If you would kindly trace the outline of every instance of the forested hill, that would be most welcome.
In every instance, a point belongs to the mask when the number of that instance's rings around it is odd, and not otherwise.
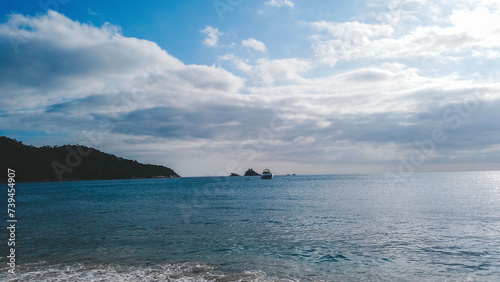
[[[163,166],[146,164],[142,164],[136,161],[129,160],[91,148],[84,146],[75,145],[34,147],[6,137],[0,137],[0,182],[6,182],[9,168],[15,170],[15,178],[16,182],[30,181],[48,181],[81,180],[123,179],[140,178],[176,178],[180,176],[171,169]]]

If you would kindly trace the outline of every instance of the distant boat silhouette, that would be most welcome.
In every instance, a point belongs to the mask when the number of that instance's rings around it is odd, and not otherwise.
[[[271,179],[273,178],[273,174],[271,173],[269,169],[265,168],[267,169],[264,169],[262,174],[261,179]]]

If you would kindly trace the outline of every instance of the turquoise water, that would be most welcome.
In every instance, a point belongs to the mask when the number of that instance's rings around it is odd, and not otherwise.
[[[500,172],[471,172],[466,173],[435,173],[417,174],[401,179],[378,175],[280,176],[270,180],[218,177],[168,179],[65,182],[57,183],[19,183],[16,190],[18,225],[16,239],[17,277],[6,273],[7,233],[1,232],[1,242],[5,242],[0,280],[25,281],[378,281],[464,281],[500,281]],[[0,200],[6,207],[7,195],[1,195]]]

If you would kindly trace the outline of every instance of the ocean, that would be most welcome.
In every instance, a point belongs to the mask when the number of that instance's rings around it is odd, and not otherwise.
[[[270,181],[255,177],[200,177],[173,179],[151,179],[30,183],[17,183],[16,188],[16,275],[10,275],[6,257],[9,253],[7,224],[7,183],[0,198],[5,212],[4,229],[1,233],[1,281],[500,281],[500,172],[463,172],[459,173],[418,173],[400,179],[381,174],[368,175],[276,176]]]

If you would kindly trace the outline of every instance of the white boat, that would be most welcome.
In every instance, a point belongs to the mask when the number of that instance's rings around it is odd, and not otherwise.
[[[271,173],[269,169],[265,168],[267,169],[264,169],[262,174],[261,179],[271,179],[273,178],[273,174]]]

